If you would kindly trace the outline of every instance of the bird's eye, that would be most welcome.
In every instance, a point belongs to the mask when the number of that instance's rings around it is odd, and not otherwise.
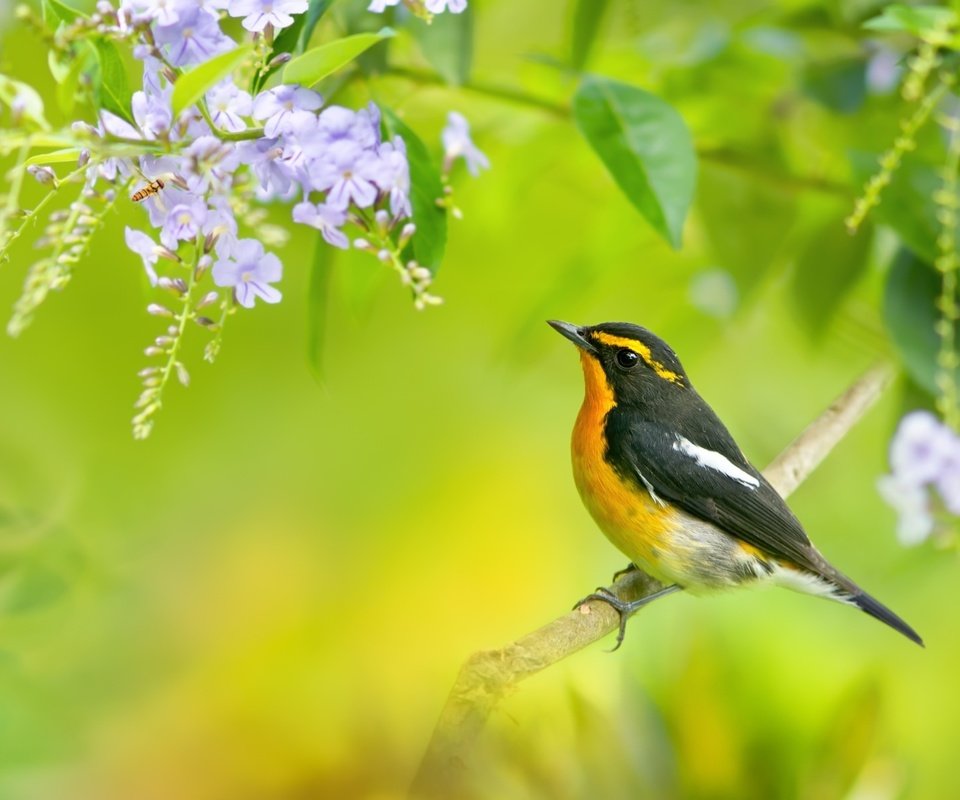
[[[625,369],[629,369],[635,366],[639,360],[639,356],[632,350],[628,348],[620,348],[616,354],[616,360],[619,366]]]

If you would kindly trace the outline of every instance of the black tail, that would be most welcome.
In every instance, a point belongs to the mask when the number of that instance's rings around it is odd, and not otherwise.
[[[889,626],[924,648],[924,643],[922,639],[911,626],[888,608],[868,594],[858,589],[851,596],[851,601],[866,613]]]
[[[853,581],[830,565],[819,552],[814,551],[812,557],[816,564],[819,577],[827,581],[835,587],[837,592],[835,599],[855,605],[869,615],[889,626],[920,646],[925,647],[923,640],[912,627],[892,611],[863,590]]]

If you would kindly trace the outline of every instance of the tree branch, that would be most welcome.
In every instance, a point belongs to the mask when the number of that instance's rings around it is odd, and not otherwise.
[[[501,648],[476,652],[463,665],[442,710],[411,790],[411,796],[418,798],[459,797],[467,771],[467,756],[492,711],[514,685],[606,636],[618,627],[618,613],[604,602],[592,601]],[[881,395],[892,377],[892,370],[884,364],[868,371],[813,422],[769,465],[764,474],[781,495],[788,496],[822,461]],[[633,571],[608,588],[624,599],[632,600],[647,596],[663,586],[642,572]]]

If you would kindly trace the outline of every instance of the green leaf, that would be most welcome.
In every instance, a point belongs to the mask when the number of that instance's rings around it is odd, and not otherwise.
[[[911,6],[899,4],[894,4],[886,7],[879,16],[873,18],[864,23],[863,27],[869,30],[891,32],[906,32],[919,36],[939,27],[948,26],[956,22],[956,14],[952,9],[930,5]]]
[[[79,18],[87,18],[86,14],[65,4],[59,0],[43,0],[42,7],[44,20],[51,25],[55,22],[70,23]]]
[[[198,102],[208,90],[238,67],[249,55],[253,49],[253,43],[247,43],[217,56],[197,66],[179,77],[175,83],[172,98],[172,110],[175,118],[184,110]]]
[[[616,182],[634,205],[663,237],[676,249],[680,249],[684,221],[693,198],[696,181],[697,161],[691,135],[681,116],[665,101],[641,89],[605,78],[589,77],[582,81],[574,97],[573,112],[578,128],[601,159]]]
[[[24,119],[28,120],[44,131],[50,130],[50,125],[45,119],[43,102],[41,96],[28,84],[11,79],[4,75],[0,74],[0,103],[12,107],[15,100],[20,106],[20,113]]]
[[[941,280],[934,268],[906,249],[901,249],[895,258],[887,278],[883,301],[883,315],[890,336],[905,368],[918,385],[934,396],[937,392],[935,378],[939,339],[935,327],[939,315],[936,306],[941,289]]]
[[[128,84],[126,71],[118,50],[113,43],[104,39],[95,39],[93,45],[99,65],[99,75],[95,94],[99,108],[105,109],[133,124],[134,122],[130,108],[130,102],[132,94]]]
[[[323,357],[327,326],[326,317],[328,309],[332,274],[336,250],[323,239],[322,235],[317,234],[309,281],[307,315],[308,338],[307,345],[308,358],[311,370],[318,381],[323,379]]]
[[[340,69],[372,46],[395,35],[391,28],[384,28],[376,33],[364,33],[346,37],[314,48],[294,59],[286,65],[283,74],[283,82],[297,84],[308,87],[312,86],[324,78]]]
[[[414,257],[419,264],[436,272],[442,260],[446,242],[447,228],[446,210],[437,205],[437,200],[444,197],[443,187],[439,173],[432,160],[426,147],[416,134],[389,108],[382,108],[384,124],[390,136],[401,136],[406,146],[411,182],[411,202],[416,230],[411,242]]]
[[[51,74],[56,82],[60,84],[66,79],[71,69],[71,64],[69,60],[61,57],[62,54],[58,51],[50,49],[47,53],[47,61]]]
[[[37,154],[25,160],[23,166],[30,166],[36,164],[47,164],[77,162],[82,149],[75,147],[70,147],[45,153]]]
[[[431,24],[425,25],[415,19],[412,30],[424,56],[434,69],[448,84],[461,85],[469,80],[473,54],[474,26],[473,7],[469,6],[460,14],[445,13],[435,16]]]
[[[572,21],[570,52],[570,65],[577,70],[582,70],[589,59],[601,26],[610,6],[610,0],[577,0]]]
[[[309,6],[305,16],[305,22],[300,39],[300,50],[306,49],[309,45],[310,40],[317,25],[321,19],[333,4],[334,0],[310,0]]]
[[[92,72],[98,67],[97,55],[91,43],[85,41],[85,45],[69,62],[69,66],[62,80],[58,81],[56,94],[59,107],[64,116],[69,118],[73,116],[73,110],[75,106],[81,75]]]
[[[866,226],[854,236],[847,233],[842,215],[830,219],[815,231],[799,254],[791,281],[791,297],[799,315],[814,338],[823,338],[828,330],[828,324],[856,282],[866,272],[872,237],[872,226]]]

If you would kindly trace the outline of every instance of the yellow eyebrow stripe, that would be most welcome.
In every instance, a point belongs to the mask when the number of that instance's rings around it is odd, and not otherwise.
[[[680,375],[667,368],[660,362],[653,358],[649,347],[636,340],[617,336],[603,332],[597,332],[590,335],[594,340],[602,344],[630,349],[643,359],[646,364],[661,378],[682,386],[682,379]]]

